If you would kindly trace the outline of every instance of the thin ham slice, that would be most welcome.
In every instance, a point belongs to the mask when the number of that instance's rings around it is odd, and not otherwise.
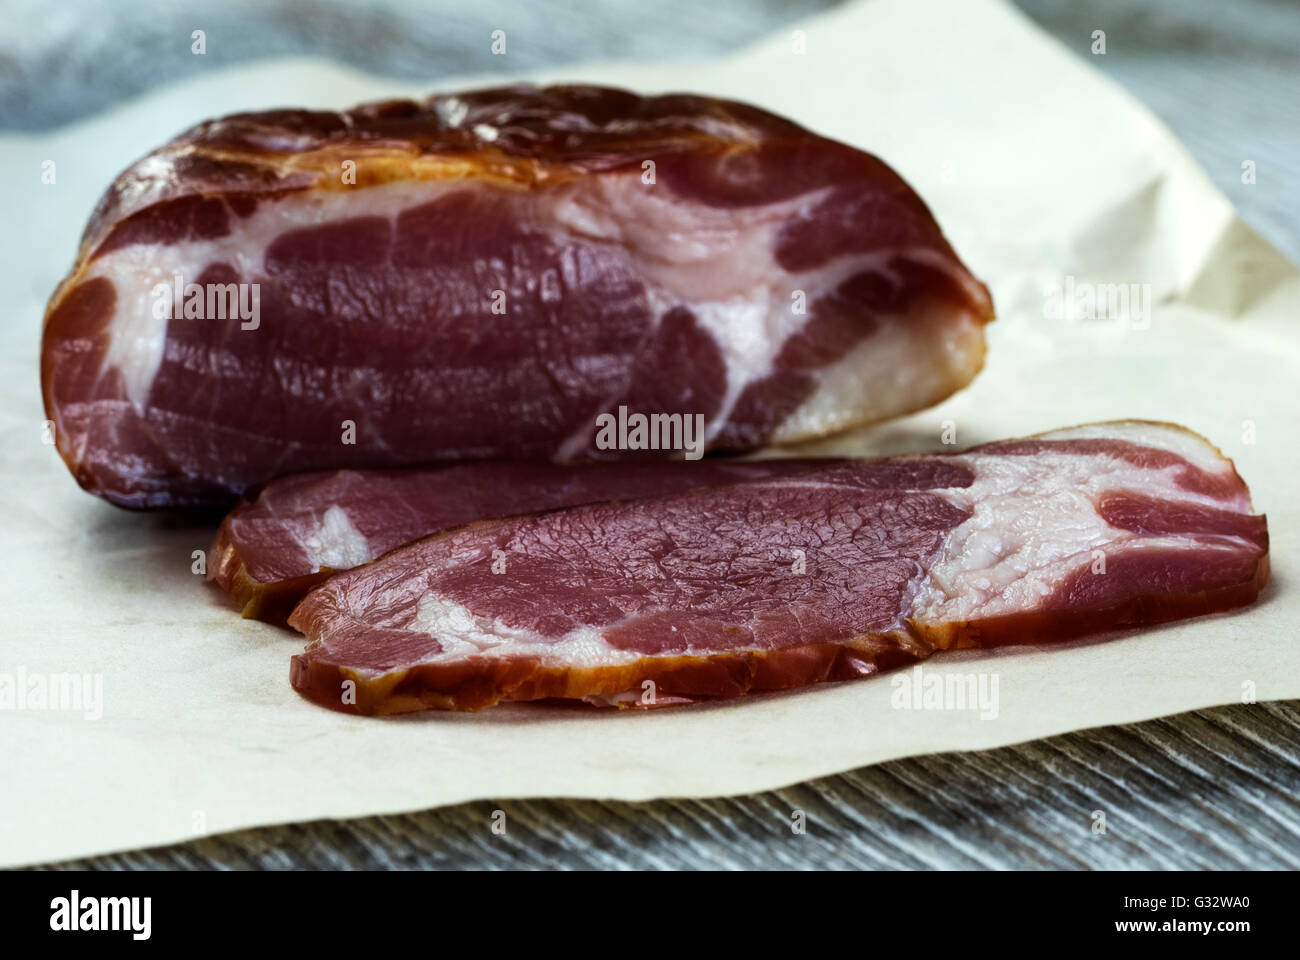
[[[292,659],[291,682],[302,694],[326,706],[364,714],[485,707],[501,701],[563,698],[601,704],[660,704],[861,677],[952,648],[1034,643],[1227,610],[1254,601],[1269,577],[1266,519],[1253,514],[1248,490],[1230,462],[1200,436],[1174,425],[1131,421],[1078,427],[952,454],[844,462],[790,475],[620,503],[604,503],[485,522],[422,540],[331,579],[307,595],[288,621],[308,637],[308,650]]]
[[[675,431],[678,448],[744,450],[816,436],[931,405],[967,384],[983,364],[985,324],[994,317],[988,292],[960,262],[919,196],[880,159],[745,104],[690,95],[646,97],[608,87],[517,86],[366,105],[338,113],[283,109],[203,122],[135,163],[110,186],[87,226],[75,264],[48,304],[42,347],[42,391],[60,455],[83,488],[126,507],[230,504],[255,485],[295,472],[492,458],[587,459],[625,456],[600,435],[604,416],[663,414],[700,424],[698,437]]]
[[[235,508],[220,525],[208,577],[233,596],[246,616],[281,624],[306,592],[333,574],[369,561],[390,550],[439,531],[481,520],[608,500],[630,499],[801,471],[832,462],[827,460],[774,459],[744,462],[712,459],[697,462],[651,461],[581,465],[518,461],[480,462],[386,470],[341,470],[294,475],[276,480]]]

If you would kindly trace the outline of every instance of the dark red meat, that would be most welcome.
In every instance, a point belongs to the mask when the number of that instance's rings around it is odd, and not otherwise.
[[[870,674],[949,648],[1052,641],[1098,631],[1222,611],[1254,601],[1268,578],[1268,530],[1231,463],[1197,434],[1172,425],[1124,422],[1080,427],[950,455],[845,462],[795,474],[664,496],[491,521],[428,538],[331,579],[307,595],[288,621],[311,641],[292,662],[292,683],[302,694],[329,706],[361,713],[392,713],[429,708],[476,709],[504,700],[566,698],[604,704],[660,703],[783,688]]]
[[[87,227],[77,262],[48,305],[42,352],[43,393],[60,452],[82,487],[132,507],[227,503],[258,483],[292,472],[494,457],[560,459],[628,453],[599,447],[596,418],[605,413],[661,413],[701,418],[700,448],[742,449],[805,438],[926,407],[966,384],[980,367],[992,308],[986,289],[959,262],[919,197],[881,160],[750,106],[695,96],[642,97],[606,87],[505,88],[370,105],[339,113],[288,110],[232,116],[198,125],[132,166],[109,188]],[[193,284],[203,295],[200,316],[172,318],[171,290]]]
[[[630,499],[801,471],[835,462],[826,460],[776,459],[742,462],[709,459],[694,463],[651,461],[582,465],[568,465],[523,461],[495,461],[388,470],[347,470],[293,475],[272,482],[253,499],[242,503],[221,523],[208,576],[236,599],[246,616],[281,623],[306,592],[332,574],[371,560],[392,549],[431,534],[479,520],[608,500]]]

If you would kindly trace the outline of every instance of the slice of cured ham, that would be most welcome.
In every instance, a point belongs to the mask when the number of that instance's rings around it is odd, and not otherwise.
[[[1123,422],[1079,427],[948,455],[853,461],[787,476],[622,503],[599,504],[481,523],[420,541],[329,580],[306,597],[289,619],[311,642],[292,662],[291,681],[301,693],[325,705],[362,713],[393,713],[430,708],[477,709],[504,700],[567,698],[607,704],[722,697],[874,674],[945,649],[1045,642],[1114,628],[1213,613],[1252,602],[1268,580],[1267,527],[1231,463],[1200,436],[1170,424]]]
[[[368,105],[341,113],[286,110],[226,117],[194,127],[126,170],[108,190],[89,221],[76,262],[48,306],[42,348],[42,389],[60,453],[82,487],[121,505],[136,507],[229,503],[260,482],[298,471],[494,458],[574,459],[602,455],[599,417],[662,413],[700,424],[699,436],[673,432],[681,447],[741,450],[806,438],[925,407],[967,384],[983,363],[983,327],[994,315],[987,291],[959,261],[920,198],[879,159],[748,105],[696,96],[644,97],[610,88],[519,86]]]
[[[740,462],[711,459],[695,463],[652,461],[567,466],[543,462],[495,461],[388,470],[344,470],[294,475],[271,482],[255,498],[242,503],[221,523],[208,576],[237,600],[246,616],[281,623],[305,593],[332,574],[369,561],[392,549],[431,534],[479,520],[547,510],[605,500],[629,499],[797,472],[833,462],[828,460],[776,459]]]

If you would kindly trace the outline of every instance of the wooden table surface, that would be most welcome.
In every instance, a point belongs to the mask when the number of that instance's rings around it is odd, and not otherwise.
[[[891,762],[765,794],[706,801],[668,800],[641,804],[554,800],[479,802],[414,814],[249,830],[174,846],[71,862],[57,866],[99,869],[202,868],[1234,868],[1300,868],[1300,701],[1214,708],[1133,725],[1080,732],[986,752],[936,755]],[[1023,10],[1084,57],[1092,30],[1107,30],[1108,54],[1090,59],[1160,114],[1255,227],[1293,258],[1300,259],[1300,5],[1282,0],[1165,0],[1019,1]],[[691,53],[720,52],[826,3],[807,0],[779,7],[722,2],[691,32]],[[508,832],[501,837],[489,831],[491,813],[499,807],[507,813]],[[592,28],[603,37],[618,36],[618,10]],[[796,808],[807,813],[808,832],[794,836],[789,819]],[[584,59],[617,53],[594,42],[573,54]],[[651,56],[655,28],[645,29],[634,54]],[[1257,183],[1240,183],[1241,163],[1256,161]],[[670,1],[666,5],[686,19],[697,6]],[[1107,832],[1093,832],[1095,811],[1105,813]],[[640,2],[624,5],[629,17],[641,18]]]

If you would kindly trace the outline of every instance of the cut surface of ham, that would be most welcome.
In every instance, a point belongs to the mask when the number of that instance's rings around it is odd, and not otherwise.
[[[711,458],[700,462],[649,461],[578,465],[520,461],[480,462],[386,470],[342,470],[294,475],[271,482],[253,499],[244,501],[225,518],[218,532],[209,577],[235,598],[245,616],[281,623],[307,591],[333,573],[373,560],[389,550],[437,532],[484,519],[549,510],[598,501],[631,499],[801,471],[832,462],[825,460],[772,459],[760,461],[725,461]]]
[[[288,620],[310,640],[306,651],[292,659],[291,682],[305,696],[329,707],[367,714],[485,707],[501,701],[561,698],[605,705],[655,705],[867,676],[947,649],[1056,641],[1112,629],[1219,612],[1253,602],[1268,580],[1268,538],[1265,517],[1253,514],[1249,491],[1229,460],[1198,435],[1176,425],[1127,421],[1077,427],[952,454],[844,462],[789,475],[619,503],[604,503],[480,523],[424,539],[331,579],[307,595]]]
[[[987,291],[959,261],[919,196],[881,160],[751,106],[693,95],[644,97],[611,88],[518,86],[367,105],[340,113],[285,110],[231,116],[198,125],[134,164],[111,185],[89,221],[75,264],[48,304],[42,347],[42,390],[59,452],[82,487],[130,508],[222,504],[277,476],[304,471],[495,458],[616,459],[639,447],[613,448],[601,435],[602,417],[660,414],[683,419],[647,450],[744,450],[816,436],[932,405],[969,382],[984,361],[983,327],[994,315]]]

